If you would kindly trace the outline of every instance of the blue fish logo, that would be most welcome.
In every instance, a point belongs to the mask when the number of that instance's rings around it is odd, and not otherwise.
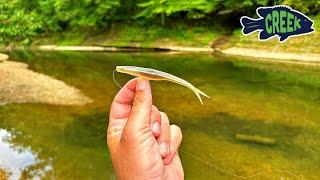
[[[241,17],[240,21],[242,26],[242,32],[244,35],[248,35],[256,31],[260,31],[259,36],[259,40],[264,41],[269,39],[274,36],[276,36],[279,38],[279,42],[283,42],[292,36],[298,36],[302,35],[309,34],[315,31],[313,27],[314,22],[304,14],[291,8],[291,7],[283,5],[279,5],[271,7],[261,7],[257,8],[256,12],[259,17],[258,19],[254,19],[246,16]]]

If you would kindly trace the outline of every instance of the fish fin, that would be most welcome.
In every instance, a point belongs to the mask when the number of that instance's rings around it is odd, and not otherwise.
[[[194,90],[194,92],[199,100],[202,106],[203,106],[203,102],[200,95],[198,91]]]
[[[200,95],[202,95],[208,98],[210,98],[210,96],[209,96],[200,90],[196,88],[191,89],[193,90],[193,91],[196,95],[202,105],[203,105],[203,103],[202,99]]]
[[[257,14],[261,17],[265,17],[266,15],[272,11],[272,8],[268,7],[259,7],[257,10]]]
[[[271,37],[272,35],[269,34],[264,30],[260,32],[259,37],[260,40],[265,40]]]
[[[242,16],[244,17],[241,17],[240,21],[243,27],[242,32],[245,35],[249,34],[259,29],[261,25],[260,26],[260,21],[256,19],[253,19],[246,16]]]
[[[280,42],[284,42],[289,36],[280,36],[279,42],[280,40]]]
[[[196,91],[200,94],[208,98],[210,98],[210,96],[209,96],[200,90],[196,88]]]

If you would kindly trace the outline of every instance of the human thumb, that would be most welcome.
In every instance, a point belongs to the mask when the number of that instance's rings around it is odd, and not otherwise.
[[[152,107],[152,98],[151,87],[149,81],[141,78],[138,78],[136,85],[136,89],[132,108],[129,117],[128,123],[126,128],[130,128],[132,130],[145,130],[146,128],[150,128],[151,115]]]

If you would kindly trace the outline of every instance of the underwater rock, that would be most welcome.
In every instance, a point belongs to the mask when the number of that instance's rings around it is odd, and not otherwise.
[[[256,143],[260,144],[273,145],[276,143],[275,139],[270,138],[266,137],[263,137],[259,135],[253,135],[239,134],[237,133],[235,137],[236,137],[237,140],[249,142]]]

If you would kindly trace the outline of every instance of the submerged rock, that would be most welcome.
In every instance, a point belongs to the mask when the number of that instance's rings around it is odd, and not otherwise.
[[[61,81],[40,73],[38,73],[28,69],[28,65],[23,63],[10,61],[3,61],[0,65],[0,104],[15,103],[44,103],[58,105],[83,105],[87,103],[91,102],[91,99],[82,94],[79,90],[74,87],[68,85]]]
[[[263,137],[259,135],[254,135],[240,134],[236,134],[236,139],[242,141],[250,142],[254,143],[270,145],[273,145],[277,142],[273,139],[268,137]]]

